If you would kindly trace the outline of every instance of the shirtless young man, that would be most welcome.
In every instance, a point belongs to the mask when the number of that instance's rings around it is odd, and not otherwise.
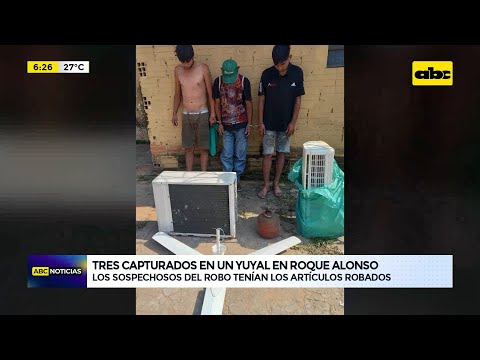
[[[187,171],[191,171],[193,166],[195,144],[197,144],[200,151],[201,171],[207,171],[209,142],[209,126],[214,124],[216,121],[214,102],[212,98],[212,82],[210,70],[206,64],[198,63],[194,61],[194,51],[192,45],[176,45],[176,54],[181,64],[176,66],[174,70],[175,80],[175,91],[173,109],[172,123],[176,126],[178,125],[178,119],[177,114],[181,101],[183,105],[182,124],[182,145],[185,149],[185,158]]]

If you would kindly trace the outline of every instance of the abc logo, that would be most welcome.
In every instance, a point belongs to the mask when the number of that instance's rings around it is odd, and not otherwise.
[[[450,77],[451,71],[446,70],[442,71],[440,70],[436,70],[435,71],[433,67],[428,67],[428,71],[425,71],[419,70],[415,72],[415,77],[418,79],[449,79]]]
[[[49,276],[49,267],[32,267],[32,275],[35,276]]]
[[[417,86],[453,86],[453,61],[414,61],[412,64],[412,85]]]

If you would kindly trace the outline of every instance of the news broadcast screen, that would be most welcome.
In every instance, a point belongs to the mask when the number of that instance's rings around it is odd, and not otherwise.
[[[476,143],[480,133],[479,46],[443,45],[300,45],[229,44],[53,45],[1,45],[0,139],[0,213],[2,238],[0,292],[0,315],[125,315],[139,317],[162,315],[287,315],[478,315],[480,259],[478,247],[479,159]]]

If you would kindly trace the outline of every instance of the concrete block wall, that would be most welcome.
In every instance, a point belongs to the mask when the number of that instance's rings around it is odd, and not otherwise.
[[[302,104],[295,133],[291,138],[292,160],[301,156],[302,143],[312,140],[322,140],[334,147],[337,156],[343,156],[344,148],[344,67],[327,68],[328,45],[291,45],[292,63],[301,66],[304,72],[304,83],[306,95],[302,97]],[[137,50],[137,68],[143,103],[148,119],[148,133],[154,164],[162,168],[181,168],[183,161],[183,151],[181,147],[181,125],[174,127],[171,122],[174,91],[174,67],[180,63],[176,57],[174,45],[138,45]],[[253,125],[257,124],[258,99],[257,91],[262,71],[273,64],[271,56],[273,45],[193,45],[195,53],[195,60],[209,65],[213,79],[221,74],[220,68],[224,60],[231,57],[240,65],[239,72],[248,77],[251,81],[253,102]],[[261,138],[255,126],[249,140],[248,154],[249,158],[247,170],[255,171],[260,168],[261,150]],[[211,167],[219,167],[218,152],[216,157],[211,159]]]

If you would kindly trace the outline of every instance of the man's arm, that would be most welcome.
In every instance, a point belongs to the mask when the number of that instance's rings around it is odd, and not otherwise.
[[[265,127],[263,123],[264,105],[265,101],[265,97],[264,95],[260,95],[259,97],[258,112],[259,132],[262,137],[265,133]]]
[[[218,129],[218,133],[222,136],[224,131],[223,126],[221,120],[222,117],[221,112],[221,104],[219,86],[220,79],[218,76],[214,81],[212,91],[212,96],[214,100],[215,108],[215,113],[219,123]]]
[[[301,96],[297,96],[295,102],[292,118],[287,128],[286,132],[288,136],[292,136],[295,131],[296,124],[298,117],[298,115],[300,110],[301,102]]]
[[[258,109],[258,114],[259,132],[262,137],[265,133],[265,127],[263,121],[264,108],[265,100],[265,90],[266,90],[264,85],[265,83],[265,70],[262,74],[259,85],[258,94],[259,98]]]
[[[293,113],[292,118],[287,128],[286,132],[288,136],[292,136],[295,131],[296,124],[301,104],[301,95],[305,95],[304,84],[303,70],[300,68],[298,68],[299,73],[298,74],[298,79],[296,82],[297,86],[296,87],[297,92],[296,93],[297,96],[295,101]]]
[[[221,106],[221,102],[219,98],[215,98],[214,100],[215,104],[215,113],[217,117],[217,119],[220,119],[219,122],[218,131],[220,135],[223,135],[224,129],[223,130],[223,125],[221,121]]]
[[[178,121],[177,114],[180,104],[182,98],[180,82],[179,81],[177,72],[177,68],[176,67],[174,71],[175,83],[175,90],[173,106],[172,123],[176,126],[178,125]]]
[[[213,125],[216,121],[215,111],[215,107],[212,94],[212,81],[211,74],[209,68],[206,64],[203,64],[203,67],[204,79],[206,87],[208,99],[210,107],[210,125]]]
[[[249,136],[251,129],[251,127],[253,111],[252,101],[250,100],[246,100],[245,102],[247,114],[248,124],[245,130],[245,133],[247,137]]]
[[[246,128],[245,131],[245,135],[248,137],[250,133],[252,125],[253,115],[252,97],[251,94],[251,85],[249,79],[245,76],[243,80],[244,84],[243,93],[243,98],[245,101],[247,119],[248,123]]]

